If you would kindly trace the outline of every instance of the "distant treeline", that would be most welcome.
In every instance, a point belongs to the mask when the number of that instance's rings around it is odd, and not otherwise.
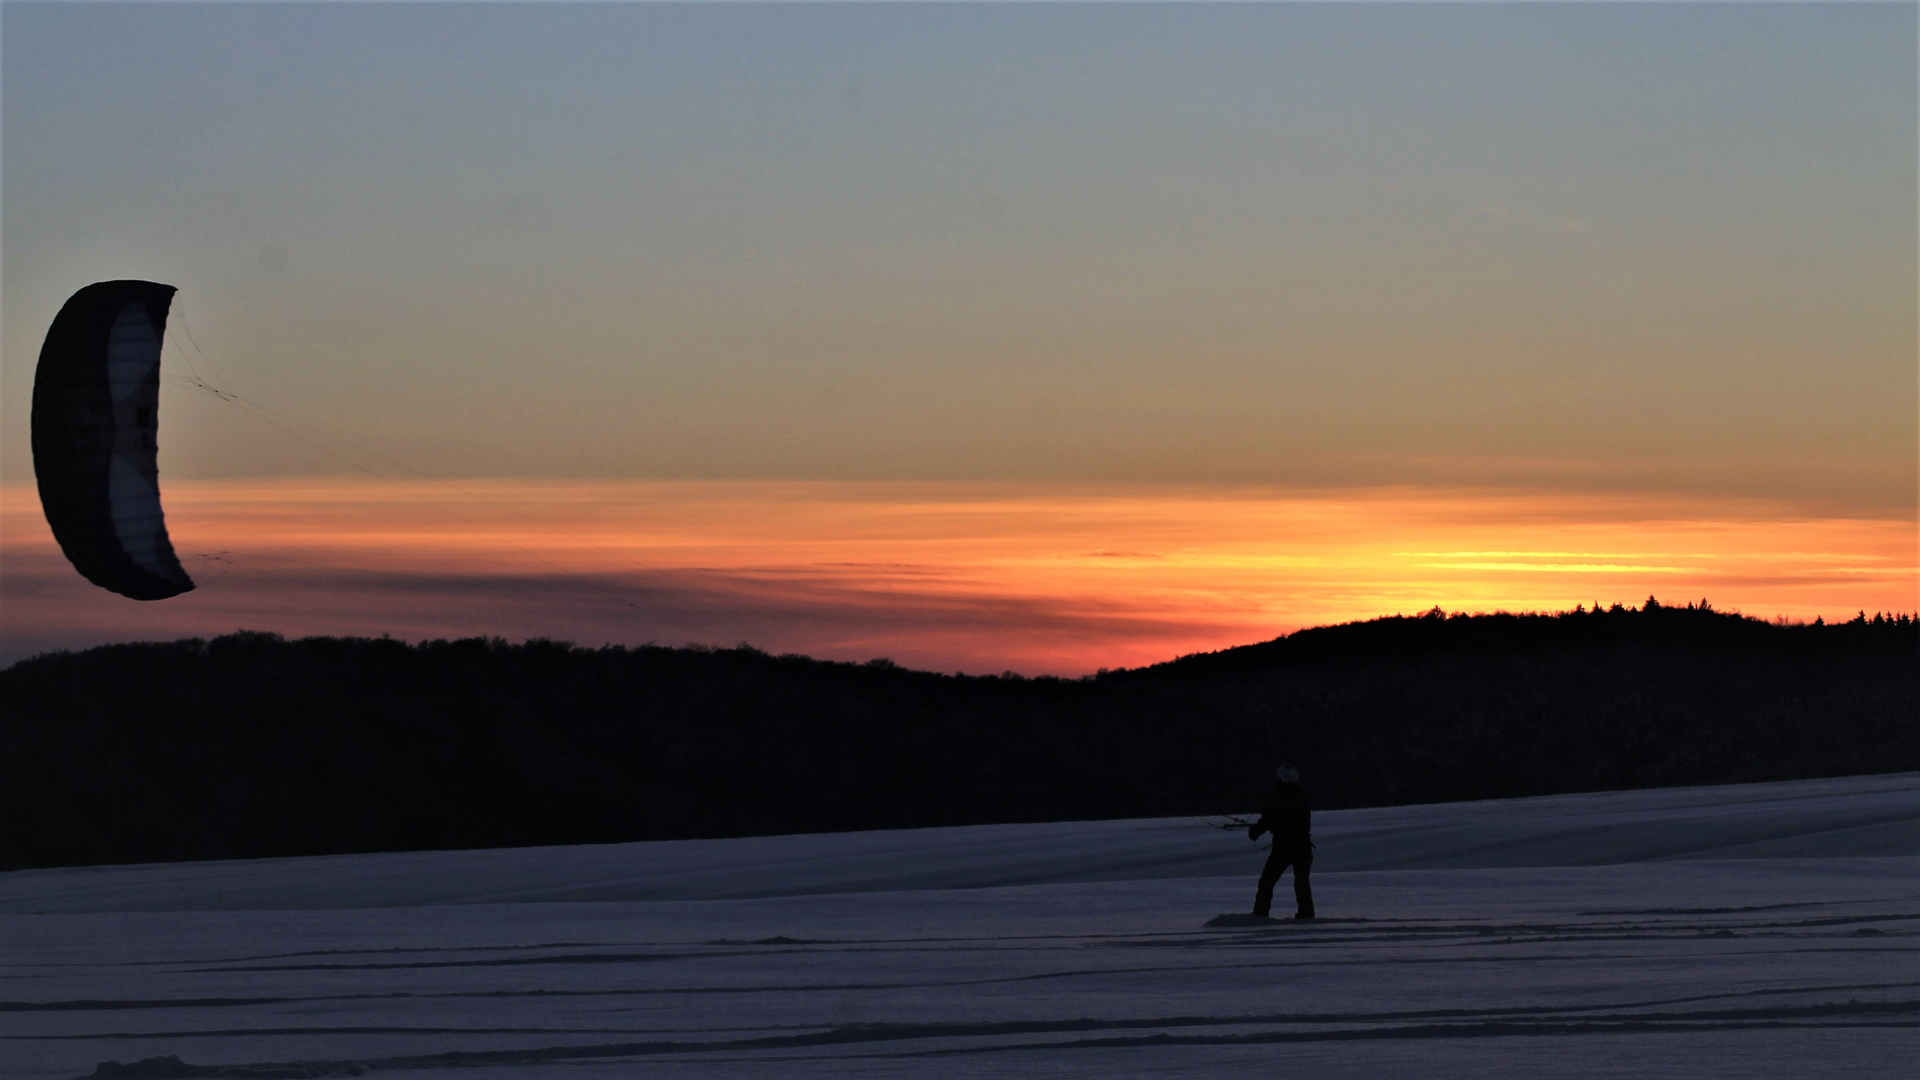
[[[1302,631],[1265,643],[1080,679],[954,676],[733,648],[580,648],[552,641],[301,639],[258,633],[42,655],[0,673],[0,868],[671,838],[1245,811],[1262,800],[1278,760],[1297,762],[1319,808],[1920,770],[1920,627],[1905,614],[1830,625],[1785,625],[1649,600],[1643,607],[1538,615],[1426,613]]]

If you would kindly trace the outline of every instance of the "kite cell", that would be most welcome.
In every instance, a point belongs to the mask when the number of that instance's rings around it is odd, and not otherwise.
[[[162,338],[175,288],[136,279],[91,284],[70,297],[50,327],[38,361],[32,403],[32,449],[39,492],[47,521],[64,554],[80,574],[98,586],[136,600],[162,600],[195,588],[171,546],[164,523],[157,478],[157,416]]]

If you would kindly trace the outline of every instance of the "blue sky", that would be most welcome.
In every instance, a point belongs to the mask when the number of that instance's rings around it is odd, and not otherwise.
[[[93,279],[136,275],[175,283],[203,354],[238,390],[439,475],[1218,480],[1270,483],[1514,482],[1771,490],[1791,464],[1809,488],[1880,506],[1913,504],[1915,439],[1915,13],[1906,5],[7,5],[4,15],[4,475],[26,479],[24,407],[40,333],[65,294]],[[166,467],[176,476],[338,472],[339,463],[233,417],[219,402],[169,387]]]

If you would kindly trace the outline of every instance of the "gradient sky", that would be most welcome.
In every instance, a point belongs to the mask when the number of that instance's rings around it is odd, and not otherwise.
[[[263,599],[272,591],[202,588],[166,619],[60,583],[32,507],[26,412],[39,339],[65,296],[90,280],[143,276],[181,287],[167,359],[281,415],[263,416],[175,383],[163,390],[162,479],[184,553],[291,557],[250,518],[214,515],[215,491],[272,492],[289,515],[317,477],[405,496],[453,525],[492,521],[470,490],[436,491],[418,477],[598,483],[596,497],[693,523],[715,502],[812,500],[805,535],[859,547],[865,505],[980,505],[979,484],[1023,505],[1127,501],[1114,535],[1178,518],[1269,559],[1345,559],[1341,574],[1209,585],[1204,604],[1153,558],[1103,581],[979,571],[1004,544],[1063,553],[1129,548],[1060,533],[1057,515],[968,517],[968,543],[931,552],[906,527],[893,541],[929,572],[974,580],[973,600],[1015,605],[962,647],[925,617],[855,634],[837,628],[875,552],[785,548],[790,519],[768,510],[765,567],[839,567],[835,594],[787,604],[775,635],[744,587],[695,631],[580,624],[582,640],[778,638],[794,650],[852,656],[878,643],[928,664],[1084,670],[1097,664],[1069,627],[1048,645],[993,645],[1102,598],[1161,626],[1112,666],[1388,610],[1635,601],[1660,588],[1673,535],[1723,537],[1680,554],[1751,563],[1708,580],[1722,605],[1795,617],[1916,606],[1916,8],[1906,4],[1624,5],[7,5],[0,9],[0,285],[1,651],[211,627],[225,619],[292,632],[517,632],[481,611],[416,625]],[[415,573],[425,552],[468,591],[551,575],[719,571],[695,549],[619,565],[568,562],[575,521],[510,483],[489,495],[547,530],[530,563],[484,566],[435,529],[329,550],[362,571]],[[1374,541],[1396,551],[1572,552],[1556,577],[1485,557],[1478,577],[1410,578]],[[1508,544],[1499,525],[1422,544],[1420,521],[1484,519],[1488,505],[1545,525]],[[1302,534],[1289,508],[1381,503],[1441,510],[1341,517],[1348,532]],[[1638,540],[1628,552],[1569,542],[1611,514]],[[1795,551],[1839,575],[1821,587],[1784,568]],[[1209,517],[1192,500],[1272,508]],[[1602,590],[1541,583],[1598,573]],[[1872,563],[1873,591],[1837,586]]]

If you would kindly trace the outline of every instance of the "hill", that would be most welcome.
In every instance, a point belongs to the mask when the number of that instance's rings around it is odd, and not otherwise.
[[[1082,679],[958,676],[767,654],[751,648],[579,648],[564,643],[313,638],[291,641],[261,632],[44,655],[0,671],[0,814],[0,868],[701,837],[1220,812],[1254,806],[1282,757],[1299,763],[1322,809],[1920,769],[1920,625],[1907,615],[1812,626],[1774,624],[1699,607],[1641,607],[1536,615],[1423,615],[1305,630],[1265,643]]]

